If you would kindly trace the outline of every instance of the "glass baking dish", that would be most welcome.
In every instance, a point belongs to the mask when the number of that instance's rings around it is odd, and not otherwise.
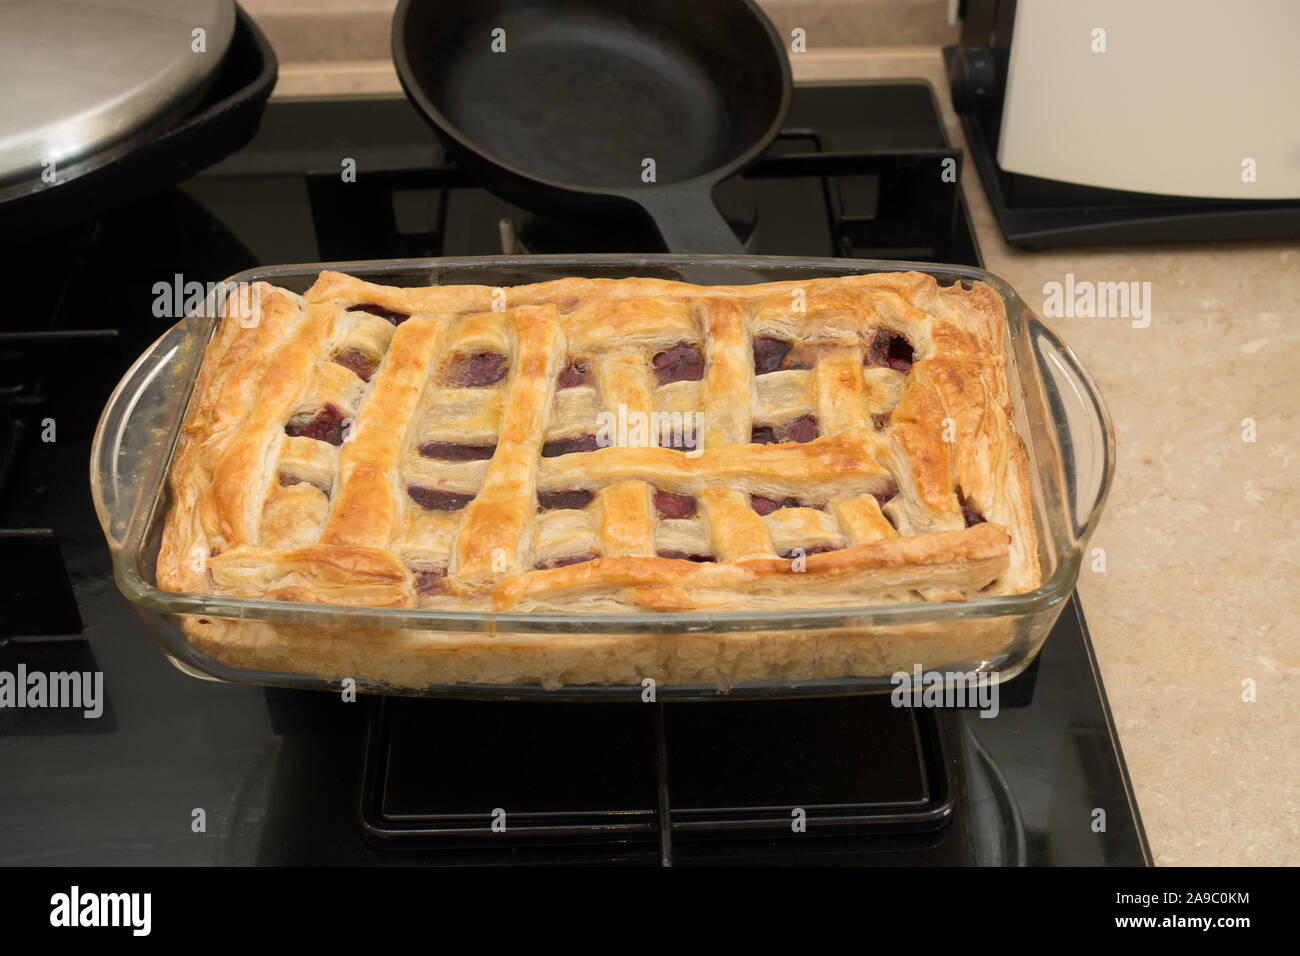
[[[610,277],[646,276],[705,284],[739,284],[909,270],[932,274],[940,283],[984,281],[1002,296],[1006,307],[1007,373],[1017,429],[1028,449],[1043,584],[1029,593],[966,600],[787,611],[560,614],[365,608],[169,592],[156,587],[155,570],[161,531],[170,503],[171,457],[215,319],[210,305],[167,331],[133,364],[111,396],[98,425],[92,450],[91,483],[95,506],[112,553],[117,582],[175,665],[194,676],[243,683],[336,690],[350,677],[362,692],[484,699],[640,699],[652,681],[656,697],[676,699],[824,695],[889,691],[896,672],[987,673],[994,682],[1013,678],[1032,662],[1076,583],[1085,546],[1107,497],[1113,471],[1115,437],[1098,389],[1072,352],[1005,281],[978,268],[890,261],[746,256],[571,255],[397,260],[275,266],[244,271],[227,282],[264,281],[302,293],[325,268],[392,285],[475,284],[503,287],[569,276]],[[335,662],[326,673],[305,672],[294,651],[306,648]]]

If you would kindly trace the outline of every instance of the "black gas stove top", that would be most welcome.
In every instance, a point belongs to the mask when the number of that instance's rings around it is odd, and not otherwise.
[[[74,229],[14,244],[5,254],[27,278],[0,323],[0,671],[101,671],[107,700],[98,720],[68,710],[0,709],[0,863],[139,864],[734,862],[933,864],[1144,864],[1149,856],[1078,602],[1072,597],[1034,667],[1002,688],[1000,713],[896,709],[883,697],[688,703],[508,703],[371,699],[346,704],[334,695],[216,684],[186,676],[167,663],[117,589],[86,485],[89,442],[106,396],[131,360],[174,321],[151,312],[158,283],[217,281],[258,264],[510,252],[657,251],[653,232],[638,220],[579,225],[532,216],[479,189],[445,159],[426,126],[402,98],[272,102],[253,143],[199,178]],[[918,82],[798,87],[786,130],[765,158],[719,190],[719,204],[751,252],[980,264],[967,210],[951,175],[961,156],[946,143],[930,88]]]

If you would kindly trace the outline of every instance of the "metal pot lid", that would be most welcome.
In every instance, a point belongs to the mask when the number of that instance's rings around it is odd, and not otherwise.
[[[5,0],[0,3],[0,89],[5,90],[0,116],[0,180],[43,173],[52,160],[55,177],[60,166],[99,149],[188,104],[218,68],[234,34],[234,0]]]

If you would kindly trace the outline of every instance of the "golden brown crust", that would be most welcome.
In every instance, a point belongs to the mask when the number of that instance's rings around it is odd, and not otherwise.
[[[195,647],[227,666],[254,671],[306,674],[318,679],[371,681],[390,688],[418,690],[437,685],[538,685],[550,689],[589,684],[623,686],[640,695],[647,677],[661,685],[714,685],[723,689],[747,681],[788,682],[847,677],[874,677],[912,671],[915,665],[944,664],[965,672],[997,659],[1019,640],[1028,640],[1007,618],[966,618],[935,625],[902,625],[871,629],[844,627],[796,630],[592,634],[456,632],[294,624],[189,618],[184,626]]]
[[[665,610],[826,607],[1025,592],[1040,583],[1025,448],[1011,427],[1001,297],[984,285],[943,288],[923,273],[893,273],[757,285],[701,287],[655,279],[567,279],[500,290],[462,285],[401,290],[326,271],[302,297],[260,283],[250,309],[224,316],[210,343],[173,462],[172,499],[158,562],[158,584],[168,590],[356,605],[533,611]],[[700,414],[693,450],[636,440],[637,417],[657,414],[680,429]],[[699,377],[659,385],[651,359],[684,344],[704,357]],[[631,441],[592,450],[549,455],[543,445],[588,438],[609,425],[617,417]],[[869,360],[881,330],[906,338],[915,361],[906,372]],[[753,343],[763,337],[793,345],[789,367],[756,374]],[[818,431],[769,444],[751,443],[751,432],[812,418]],[[484,355],[504,357],[500,380],[458,381],[456,370]],[[574,361],[589,369],[581,384],[560,389],[556,379]],[[539,509],[539,497],[579,493],[555,510]],[[420,454],[423,443],[456,445],[451,455]],[[285,427],[317,416],[319,434]],[[406,317],[395,328],[382,310]]]

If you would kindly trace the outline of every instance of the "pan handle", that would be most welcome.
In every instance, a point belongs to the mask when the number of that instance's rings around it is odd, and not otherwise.
[[[668,252],[678,254],[745,254],[746,250],[714,203],[712,197],[713,181],[693,180],[681,183],[648,185],[645,189],[630,194],[629,198],[639,206],[651,220],[662,239]]]

